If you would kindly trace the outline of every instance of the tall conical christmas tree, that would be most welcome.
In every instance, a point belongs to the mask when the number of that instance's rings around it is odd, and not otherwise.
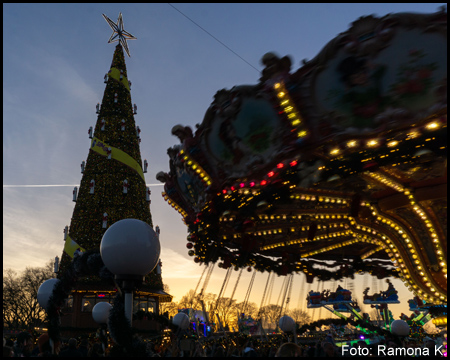
[[[121,42],[116,46],[110,70],[105,77],[106,87],[101,105],[97,105],[98,118],[94,130],[89,130],[91,144],[86,162],[82,164],[82,177],[79,189],[75,189],[73,198],[76,203],[70,225],[65,230],[66,245],[61,260],[58,277],[65,273],[77,251],[85,251],[99,248],[103,235],[109,226],[122,219],[131,218],[141,220],[153,227],[150,209],[150,190],[146,187],[140,151],[140,130],[136,126],[134,118],[135,110],[132,106],[130,91],[131,84],[128,80],[122,44],[129,53],[125,42]],[[170,301],[170,296],[164,293],[162,279],[158,267],[145,277],[144,283],[139,287],[141,294],[153,295],[163,301]],[[102,282],[99,277],[94,274],[79,280],[76,286],[76,291],[97,291],[114,290],[111,286]]]

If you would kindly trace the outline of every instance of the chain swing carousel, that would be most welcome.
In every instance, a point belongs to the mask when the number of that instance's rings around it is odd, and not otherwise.
[[[444,9],[432,14],[396,13],[381,17],[365,16],[358,19],[325,46],[318,55],[294,71],[290,57],[267,53],[262,57],[263,71],[258,83],[219,90],[201,122],[194,131],[189,126],[175,125],[172,132],[181,142],[168,149],[171,171],[158,173],[157,179],[164,183],[163,197],[181,214],[189,232],[187,248],[196,263],[219,263],[222,268],[251,268],[283,275],[304,272],[307,282],[337,280],[365,272],[379,279],[400,278],[413,293],[428,304],[446,307],[447,295],[447,53],[447,15]]]

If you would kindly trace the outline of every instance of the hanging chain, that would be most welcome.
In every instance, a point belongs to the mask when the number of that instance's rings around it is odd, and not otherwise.
[[[272,273],[270,271],[269,273],[264,290],[263,295],[261,301],[260,307],[258,313],[258,318],[259,318],[262,312],[262,311],[264,304],[266,296],[266,293],[268,289],[270,280],[271,278]]]
[[[299,295],[298,299],[297,308],[303,311],[304,309],[304,301],[302,301],[302,294],[304,294],[303,291],[305,287],[305,285],[306,275],[302,276],[302,280],[301,284],[299,288]]]
[[[235,285],[232,293],[230,297],[229,304],[228,306],[231,306],[232,300],[233,298],[238,284],[242,273],[244,268],[241,268],[241,271],[239,273],[238,278]]]
[[[205,291],[210,279],[212,271],[213,271],[215,264],[216,263],[212,263],[212,264],[209,268],[206,275],[202,289],[198,296],[201,299],[204,294],[204,290]]]
[[[319,309],[318,320],[319,320],[321,319],[322,309],[323,308],[322,305]],[[322,294],[324,287],[324,282],[322,282],[321,291],[320,291]]]
[[[265,300],[265,305],[269,305],[270,304],[273,290],[275,277],[275,274],[273,274],[273,275],[270,282],[268,295],[267,296]]]
[[[288,309],[290,299],[290,295],[292,287],[293,278],[293,274],[289,274],[286,278],[286,285],[284,291],[283,300],[281,304],[280,311],[280,315],[279,317],[281,318],[283,311],[284,304],[286,304],[285,310],[285,314]]]
[[[196,293],[198,288],[205,273],[209,266],[208,264],[206,267],[205,265],[205,267],[200,278],[194,291],[194,297]]]
[[[245,313],[246,307],[247,307],[250,295],[253,285],[256,274],[256,271],[254,271],[248,288],[247,291],[246,295],[244,299],[243,307],[241,312],[244,313]]]
[[[277,307],[279,303],[285,288],[287,280],[287,276],[285,276],[281,288],[278,298],[276,305]],[[283,300],[284,302],[284,299]]]
[[[225,290],[229,280],[231,272],[231,267],[227,269],[227,272],[225,277],[220,291],[218,297],[216,301],[216,305],[214,311],[214,312],[216,311],[221,297],[225,292]]]

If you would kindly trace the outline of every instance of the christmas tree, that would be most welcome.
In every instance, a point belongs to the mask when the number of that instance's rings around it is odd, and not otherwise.
[[[78,251],[85,251],[99,248],[103,235],[109,226],[122,219],[131,218],[141,220],[153,227],[150,209],[150,190],[146,187],[140,151],[140,131],[133,118],[137,108],[132,106],[130,91],[131,82],[128,81],[122,44],[128,53],[126,42],[121,38],[120,43],[116,46],[110,70],[105,76],[106,87],[101,105],[97,104],[97,121],[94,129],[89,130],[91,144],[86,162],[82,164],[82,177],[79,189],[75,188],[73,199],[76,203],[70,225],[65,230],[66,245],[61,260],[59,271],[59,277],[63,274]],[[138,288],[142,291],[158,292],[163,289],[162,278],[156,269],[146,276],[143,285]],[[99,277],[94,274],[80,280],[77,289],[83,288],[84,283],[91,290],[97,287],[105,289]]]

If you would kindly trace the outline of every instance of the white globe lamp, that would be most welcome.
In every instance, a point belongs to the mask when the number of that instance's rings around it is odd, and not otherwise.
[[[105,265],[112,273],[117,274],[138,275],[142,277],[152,271],[156,266],[158,262],[160,254],[160,244],[157,235],[150,225],[140,220],[134,219],[123,219],[111,225],[104,234],[100,246],[100,252]]]
[[[47,310],[48,302],[49,299],[52,294],[54,287],[59,281],[59,279],[52,278],[47,280],[41,284],[38,290],[37,295],[37,300],[39,304],[43,309]]]
[[[279,326],[282,331],[286,332],[290,332],[294,331],[295,327],[295,321],[290,317],[285,315],[279,319]]]
[[[99,324],[107,324],[109,316],[110,311],[112,307],[109,303],[105,302],[101,302],[99,303],[98,303],[93,307],[92,314],[94,321],[98,323]]]
[[[159,239],[152,227],[143,221],[135,219],[123,219],[111,225],[104,234],[100,246],[100,253],[105,266],[115,275],[115,279],[122,284],[125,294],[125,312],[131,324],[132,320],[133,294],[133,289],[142,282],[144,276],[153,270],[156,266],[158,262],[160,254],[160,244]]]
[[[189,316],[184,313],[180,312],[174,316],[172,322],[173,324],[178,326],[180,329],[184,330],[188,328],[189,326]]]
[[[391,323],[390,328],[390,330],[392,334],[399,336],[408,336],[410,331],[410,328],[408,324],[403,320],[395,320]]]

